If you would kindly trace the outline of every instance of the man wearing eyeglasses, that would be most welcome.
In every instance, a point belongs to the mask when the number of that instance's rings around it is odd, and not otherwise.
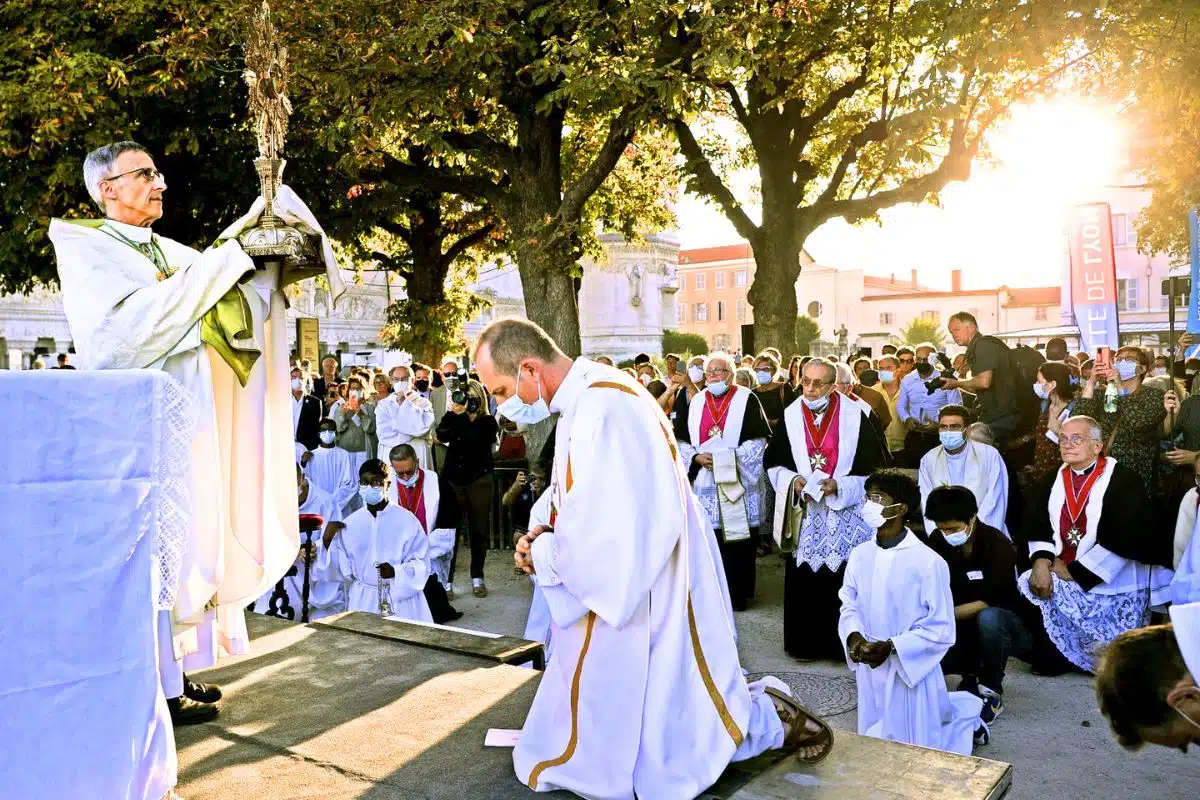
[[[846,560],[854,547],[870,539],[875,531],[861,517],[865,479],[885,462],[883,447],[864,409],[848,396],[834,391],[837,366],[823,359],[814,359],[804,366],[801,379],[802,397],[785,410],[783,424],[777,427],[763,460],[776,495],[776,530],[787,529],[787,517],[804,509],[794,556],[788,560],[785,577],[784,622],[784,645],[788,653],[799,659],[835,659],[841,657],[843,647],[837,631],[840,603],[838,592],[842,586]]]
[[[1018,589],[1040,609],[1046,635],[1064,657],[1081,670],[1094,672],[1099,652],[1119,634],[1148,624],[1150,607],[1167,601],[1172,572],[1158,564],[1154,536],[1147,535],[1146,520],[1153,515],[1138,474],[1104,454],[1101,426],[1091,417],[1075,416],[1063,422],[1058,440],[1064,466],[1044,479],[1031,508],[1044,509],[1026,522],[1032,568],[1018,578]]]
[[[258,220],[263,202],[223,233],[223,243],[201,252],[154,233],[151,226],[162,217],[167,181],[146,149],[134,142],[117,142],[90,152],[83,164],[84,184],[104,217],[90,220],[53,220],[48,231],[56,252],[64,306],[82,369],[162,369],[185,385],[199,414],[191,452],[195,517],[182,521],[184,546],[175,609],[159,611],[158,659],[161,682],[175,725],[201,722],[216,716],[220,689],[188,682],[182,671],[212,666],[220,649],[236,655],[249,649],[243,609],[269,588],[291,566],[299,546],[287,373],[285,325],[275,325],[268,339],[264,324],[272,298],[279,299],[279,276],[258,271],[235,237]],[[280,186],[275,212],[290,223],[310,232],[321,232],[309,212],[286,186]],[[326,245],[327,274],[337,295],[343,285]]]
[[[754,593],[757,550],[764,509],[763,486],[763,454],[771,434],[766,415],[756,393],[733,383],[733,359],[725,353],[715,353],[708,358],[704,366],[705,389],[699,392],[675,414],[674,429],[693,489],[706,511],[716,533],[734,611],[745,610]]]

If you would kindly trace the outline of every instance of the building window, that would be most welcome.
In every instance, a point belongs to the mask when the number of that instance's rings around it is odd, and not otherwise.
[[[695,276],[695,286],[696,290],[704,290],[706,287],[705,273],[697,273]]]
[[[1118,298],[1117,304],[1119,310],[1133,311],[1139,308],[1138,283],[1137,279],[1116,279]]]
[[[745,322],[747,315],[747,301],[743,299],[738,299],[735,306],[737,321],[740,322]]]
[[[686,274],[680,273],[678,274],[679,290],[682,291],[686,291],[687,287],[687,283]]]
[[[686,323],[686,307],[682,304],[676,304],[676,323],[681,324]]]
[[[706,303],[698,303],[694,305],[693,314],[693,322],[706,322],[708,317],[708,308]]]
[[[812,318],[815,319],[819,318],[822,312],[822,306],[820,302],[816,301],[811,301],[807,307],[807,315]]]
[[[893,325],[895,321],[894,313],[890,312],[881,312],[879,315],[879,325]]]
[[[725,317],[725,306],[724,301],[717,301],[716,305],[717,321],[724,321]],[[719,276],[722,273],[718,273]]]
[[[1048,318],[1048,309],[1045,307],[1036,307],[1035,310],[1035,314],[1034,318],[1038,321],[1046,321]]]
[[[935,322],[940,322],[940,310],[926,310],[921,312],[921,319]]]
[[[1176,308],[1186,308],[1189,302],[1189,298],[1188,294],[1183,294],[1179,295],[1176,295]],[[1160,308],[1164,310],[1168,308],[1168,297],[1165,295],[1160,295]]]
[[[1136,244],[1136,232],[1129,215],[1125,214],[1114,214],[1112,217],[1113,243],[1115,247],[1132,246]]]
[[[715,280],[714,284],[716,289],[721,289],[725,288],[725,282],[726,274],[724,270],[720,270],[715,273]]]
[[[734,283],[736,288],[743,288],[747,286],[747,270],[739,270],[734,273],[735,280]]]

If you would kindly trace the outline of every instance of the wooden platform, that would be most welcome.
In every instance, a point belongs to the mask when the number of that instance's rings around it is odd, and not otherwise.
[[[215,722],[178,729],[179,794],[188,800],[331,800],[338,798],[457,800],[529,798],[536,796],[516,780],[509,749],[482,747],[488,728],[521,728],[542,673],[477,656],[399,641],[389,632],[396,623],[375,617],[301,625],[258,615],[248,615],[253,653],[223,662],[220,668],[195,673],[194,679],[223,685],[222,713]],[[772,754],[731,766],[703,800],[780,800],[784,798],[914,800],[990,800],[1003,797],[1012,779],[1010,766],[868,739],[839,731],[833,754],[817,767],[803,767],[793,758]],[[537,797],[574,797],[558,791]]]

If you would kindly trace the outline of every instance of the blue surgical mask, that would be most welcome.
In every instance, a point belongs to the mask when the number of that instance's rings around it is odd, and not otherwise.
[[[328,445],[333,444],[336,435],[334,431],[324,430],[319,433],[319,437],[321,442]]]
[[[952,450],[956,450],[962,447],[965,441],[964,431],[939,431],[939,438],[942,445],[947,449]]]
[[[415,472],[408,478],[401,478],[397,476],[397,479],[400,484],[407,488],[412,488],[418,483],[419,473]]]
[[[1033,390],[1036,396],[1044,400],[1049,398],[1049,392],[1043,384],[1039,383],[1033,383]]]
[[[542,395],[540,384],[538,386],[538,399],[532,404],[525,403],[519,396],[520,371],[518,371],[513,395],[507,399],[497,407],[496,413],[518,425],[534,425],[550,417],[551,413]]]
[[[708,384],[707,389],[712,395],[719,397],[724,395],[728,391],[729,385],[727,381],[722,380],[711,384]]]
[[[812,400],[802,396],[802,401],[812,412],[817,413],[823,412],[829,404],[829,398],[826,396]]]
[[[951,533],[943,531],[942,534],[945,541],[950,545],[954,547],[961,547],[970,539],[970,529],[968,528],[961,531]]]
[[[769,383],[773,380],[773,375],[770,371],[761,370],[756,372],[756,379],[761,386]]]
[[[374,486],[359,486],[359,492],[360,496],[366,505],[377,505],[382,502],[384,495],[384,491],[382,487]]]
[[[1132,379],[1136,375],[1138,367],[1138,363],[1134,361],[1122,360],[1115,362],[1115,367],[1119,376],[1122,381],[1126,381]]]
[[[891,383],[894,379],[894,372],[890,370],[880,370],[878,374],[880,382],[885,383]]]

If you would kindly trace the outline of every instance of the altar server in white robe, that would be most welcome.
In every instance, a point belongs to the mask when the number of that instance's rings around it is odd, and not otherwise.
[[[305,471],[309,479],[320,488],[332,496],[342,515],[347,515],[360,507],[357,474],[352,472],[350,455],[343,449],[335,445],[336,435],[336,423],[331,419],[322,419],[319,428],[319,445],[311,451],[312,457],[305,466]]]
[[[1037,489],[1026,528],[1032,567],[1018,578],[1018,589],[1040,609],[1046,634],[1063,656],[1081,669],[1092,673],[1101,650],[1121,633],[1147,625],[1151,607],[1169,599],[1172,571],[1156,561],[1169,562],[1169,547],[1159,548],[1154,530],[1147,530],[1147,520],[1155,517],[1138,475],[1103,453],[1101,426],[1090,417],[1074,416],[1063,422],[1058,439],[1064,467],[1049,474]]]
[[[499,413],[520,425],[534,423],[557,411],[549,527],[539,525],[517,542],[517,565],[536,576],[553,617],[554,655],[543,677],[514,752],[516,775],[535,791],[568,790],[587,798],[692,798],[712,784],[731,761],[751,757],[770,748],[796,744],[805,758],[821,758],[832,744],[832,733],[791,699],[783,683],[771,678],[748,685],[742,672],[721,587],[717,544],[691,495],[686,469],[665,417],[651,395],[622,371],[584,359],[569,360],[541,328],[524,319],[504,319],[487,326],[477,341],[474,363],[501,405]]]
[[[316,566],[317,555],[323,544],[320,536],[314,538],[314,548],[310,565],[309,608],[309,619],[314,620],[346,611],[345,589],[340,579],[329,580]],[[302,619],[303,600],[304,550],[303,545],[292,567],[282,579],[286,595],[272,608],[275,587],[271,588],[256,601],[254,608],[256,613],[280,616],[294,621]],[[310,514],[320,516],[327,524],[342,521],[343,517],[332,495],[319,488],[306,478],[301,469],[297,466],[299,514]]]
[[[905,518],[918,507],[920,496],[915,482],[901,471],[880,470],[867,479],[863,518],[877,530],[874,538],[856,547],[850,556],[840,594],[842,604],[838,629],[849,667],[855,671],[858,700],[858,734],[970,755],[976,730],[986,731],[979,717],[983,700],[967,692],[948,693],[940,664],[955,640],[954,606],[947,563],[904,526]]]
[[[162,216],[166,181],[143,146],[120,141],[89,153],[82,170],[89,195],[104,211],[104,220],[52,220],[49,233],[56,255],[65,311],[81,369],[161,368],[186,386],[200,413],[192,448],[194,517],[173,612],[163,612],[159,625],[160,676],[177,724],[182,720],[176,706],[186,705],[183,671],[213,665],[220,647],[233,655],[248,651],[244,607],[278,579],[294,560],[299,541],[294,478],[287,449],[293,441],[284,286],[297,277],[256,271],[235,237],[256,222],[266,205],[260,196],[248,213],[220,235],[223,242],[202,252],[152,232],[151,226]],[[333,299],[345,289],[330,246],[311,213],[287,186],[279,186],[274,213],[305,232],[318,234]],[[197,694],[207,701],[218,691]]]
[[[376,435],[378,440],[378,459],[388,462],[392,448],[400,444],[409,444],[416,450],[422,468],[430,468],[428,441],[434,424],[434,412],[431,402],[411,388],[410,367],[398,366],[391,370],[392,392],[385,398],[378,399],[375,410]]]
[[[439,624],[454,621],[463,616],[449,604],[449,593],[452,588],[449,576],[450,561],[453,555],[460,510],[452,486],[436,472],[418,467],[418,455],[411,445],[404,444],[395,446],[390,454],[390,461],[395,479],[390,494],[391,501],[415,516],[428,536],[428,556],[431,573],[424,588],[424,593],[434,621]]]
[[[1009,489],[1007,468],[999,452],[994,446],[967,439],[968,413],[966,408],[956,405],[946,405],[938,411],[939,445],[921,457],[918,476],[923,508],[928,496],[937,487],[954,485],[967,487],[974,494],[979,508],[977,519],[1011,537],[1005,522],[1008,505]],[[938,526],[926,517],[924,530],[932,531]]]
[[[833,390],[836,372],[832,363],[818,358],[806,364],[801,378],[802,396],[784,411],[784,424],[777,426],[763,460],[777,497],[775,528],[777,537],[788,514],[804,514],[794,555],[788,559],[785,577],[784,616],[784,647],[789,654],[800,659],[838,659],[843,649],[837,634],[839,599],[846,561],[854,547],[870,538],[875,531],[863,521],[859,513],[863,500],[863,482],[870,473],[885,463],[881,443],[860,406]]]
[[[760,401],[754,392],[733,384],[733,360],[726,353],[713,353],[705,363],[705,388],[675,415],[674,431],[693,489],[715,531],[734,610],[743,611],[754,594],[757,550],[764,511],[765,479],[763,473],[763,457],[771,431]]]
[[[390,488],[389,468],[381,461],[372,458],[360,468],[360,492],[365,506],[346,518],[344,522],[327,526],[323,539],[324,548],[319,552],[317,566],[327,578],[342,580],[347,593],[347,610],[381,613],[381,597],[388,601],[391,616],[426,622],[434,622],[423,591],[430,574],[428,555],[428,538],[416,517],[388,500]]]

